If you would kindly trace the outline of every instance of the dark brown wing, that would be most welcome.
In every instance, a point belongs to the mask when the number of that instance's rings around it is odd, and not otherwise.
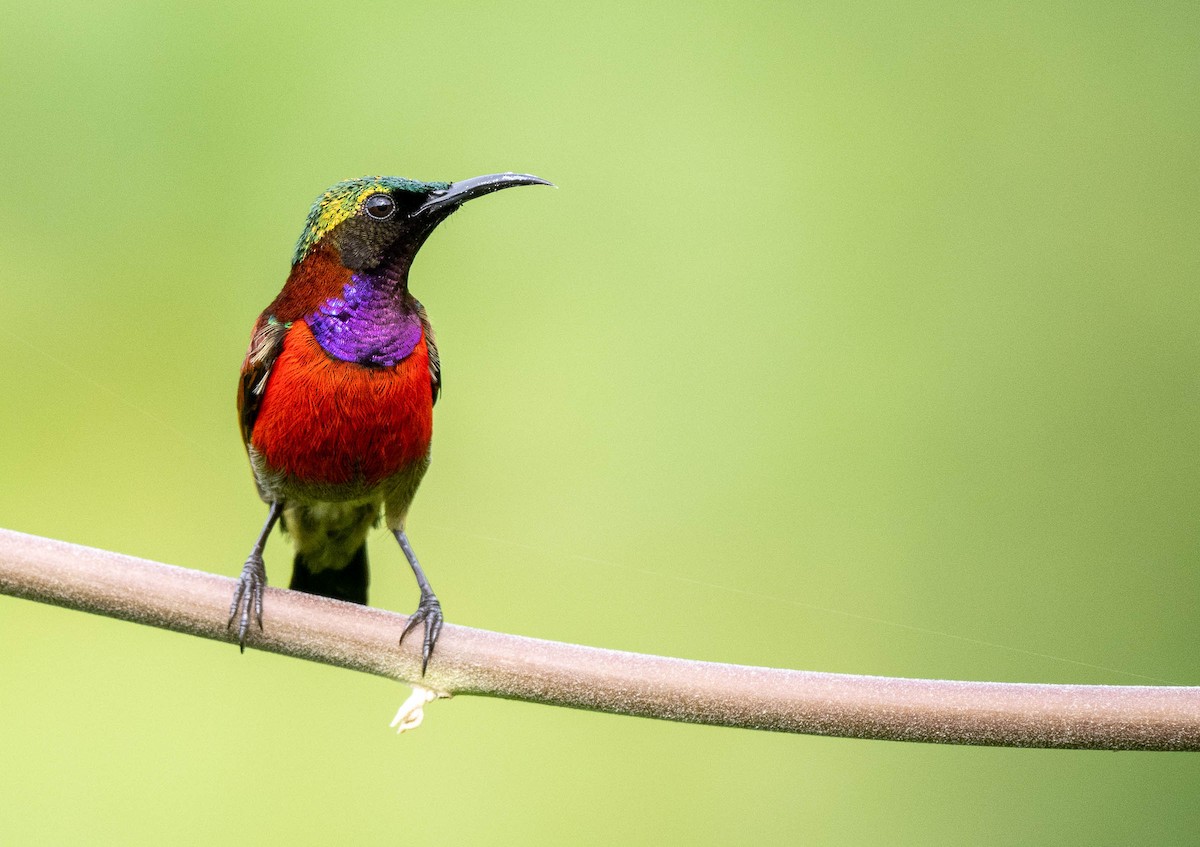
[[[440,395],[442,384],[440,362],[435,335],[423,305],[416,300],[416,309],[421,323],[428,352],[429,366],[433,402],[435,405]]]
[[[256,325],[246,357],[241,370],[238,398],[238,408],[241,431],[244,443],[249,445],[255,422],[272,366],[282,350],[283,342],[291,324],[278,322],[274,317],[262,316]]]

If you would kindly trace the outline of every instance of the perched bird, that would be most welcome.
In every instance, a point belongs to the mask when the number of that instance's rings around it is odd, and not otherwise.
[[[366,536],[382,512],[413,572],[422,595],[399,640],[423,623],[422,674],[427,666],[442,626],[443,613],[405,533],[405,517],[429,462],[433,408],[441,388],[440,364],[434,335],[424,308],[408,291],[409,270],[420,247],[436,227],[467,201],[507,187],[550,183],[532,175],[503,173],[454,182],[422,182],[396,177],[364,177],[335,184],[315,201],[295,250],[291,271],[281,292],[257,320],[241,373],[238,402],[241,431],[259,493],[269,507],[268,517],[243,568],[231,605],[229,626],[238,621],[238,640],[243,650],[252,617],[262,629],[263,592],[267,581],[262,554],[268,535],[279,520],[296,545],[291,589],[365,604],[368,584]]]

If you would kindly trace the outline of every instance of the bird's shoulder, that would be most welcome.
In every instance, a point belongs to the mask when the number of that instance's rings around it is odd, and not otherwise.
[[[243,441],[249,444],[271,371],[283,348],[285,339],[292,325],[291,321],[280,321],[272,314],[264,313],[258,320],[253,331],[249,348],[242,366],[239,384],[238,401],[239,419]]]
[[[423,305],[414,298],[413,303],[420,321],[428,355],[428,364],[430,376],[433,401],[435,405],[439,397],[442,385],[441,366],[435,335],[427,313]]]

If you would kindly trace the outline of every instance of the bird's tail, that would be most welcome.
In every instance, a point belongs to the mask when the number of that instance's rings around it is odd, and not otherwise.
[[[366,605],[367,600],[368,578],[368,568],[366,545],[364,541],[357,549],[343,568],[327,568],[314,572],[306,562],[304,554],[299,552],[295,555],[293,573],[290,585],[291,589]]]

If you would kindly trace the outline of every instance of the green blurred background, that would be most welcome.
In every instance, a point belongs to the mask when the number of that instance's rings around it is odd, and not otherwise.
[[[513,168],[553,179],[561,189],[511,191],[470,206],[426,245],[412,279],[440,334],[447,388],[437,412],[433,468],[416,502],[409,530],[453,623],[617,648],[741,663],[882,675],[1091,683],[1198,682],[1200,359],[1200,17],[1194,3],[815,3],[225,4],[6,3],[0,32],[1,526],[235,576],[263,518],[234,424],[234,384],[253,320],[279,289],[309,202],[332,181],[373,172],[446,180]],[[419,732],[396,739],[386,725],[408,690],[384,680],[0,597],[0,839],[7,843],[470,843],[1195,844],[1200,756],[950,748],[720,730],[467,698],[434,705]],[[400,554],[382,533],[373,541],[374,603],[406,613],[417,596]],[[287,582],[288,546],[276,537],[267,550],[273,583]]]

